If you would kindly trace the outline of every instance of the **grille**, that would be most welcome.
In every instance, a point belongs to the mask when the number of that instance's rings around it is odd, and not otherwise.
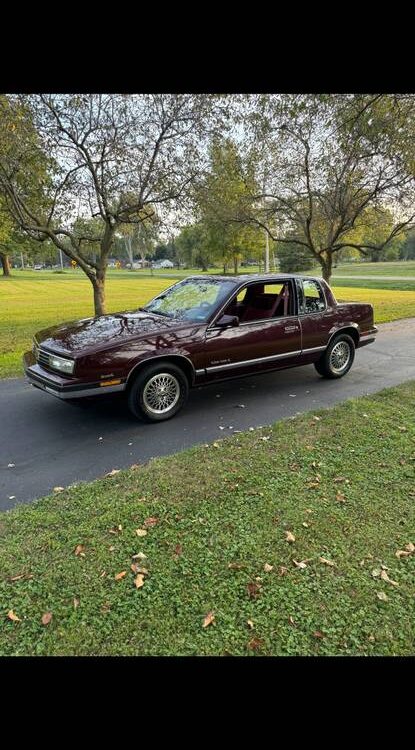
[[[37,348],[36,355],[37,360],[40,365],[48,366],[49,368],[49,354],[39,348]]]

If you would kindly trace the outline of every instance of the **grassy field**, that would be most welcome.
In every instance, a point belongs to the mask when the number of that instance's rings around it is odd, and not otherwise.
[[[0,378],[22,375],[21,358],[22,352],[31,347],[31,338],[36,331],[59,322],[93,315],[91,284],[80,271],[57,274],[49,272],[15,271],[10,279],[0,278]],[[368,287],[379,282],[361,282],[352,279],[333,286],[338,301],[368,301],[374,305],[376,323],[413,316],[415,312],[415,283],[412,290],[403,282],[382,282],[382,287],[391,284],[393,288],[381,289]],[[171,285],[179,277],[158,273],[152,277],[141,272],[115,271],[109,273],[107,284],[107,295],[108,311],[132,309],[142,305],[167,286]],[[179,272],[183,277],[189,272]],[[381,264],[367,264],[372,266]]]
[[[235,435],[211,445],[198,447],[58,494],[0,515],[0,655],[413,655],[415,638],[414,598],[415,591],[415,497],[415,382],[325,410],[302,415],[269,427]]]
[[[367,275],[402,276],[415,278],[415,261],[395,261],[393,262],[361,263],[355,263],[339,264],[338,267],[333,269],[333,275],[344,274],[351,275]]]

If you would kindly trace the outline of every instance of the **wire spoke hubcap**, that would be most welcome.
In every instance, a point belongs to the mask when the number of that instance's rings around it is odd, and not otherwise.
[[[334,372],[338,373],[344,370],[347,366],[350,360],[350,348],[349,344],[345,341],[339,341],[333,348],[330,355],[330,363],[331,367]]]
[[[175,376],[169,373],[158,373],[149,379],[143,391],[143,399],[146,409],[150,412],[156,414],[162,414],[167,412],[173,408],[178,402],[180,395],[180,385]]]

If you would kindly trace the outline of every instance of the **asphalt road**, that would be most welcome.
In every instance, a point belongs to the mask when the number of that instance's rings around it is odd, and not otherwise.
[[[114,469],[145,462],[152,457],[174,453],[192,445],[220,439],[234,431],[267,424],[305,411],[327,407],[350,398],[368,394],[415,378],[415,318],[381,325],[375,342],[357,351],[353,369],[341,380],[322,380],[312,365],[243,379],[197,389],[191,392],[188,404],[174,419],[160,424],[143,424],[133,419],[121,398],[102,397],[75,407],[37,390],[21,379],[0,381],[0,509],[4,510],[50,493],[55,486],[67,486],[83,480],[92,480]]]

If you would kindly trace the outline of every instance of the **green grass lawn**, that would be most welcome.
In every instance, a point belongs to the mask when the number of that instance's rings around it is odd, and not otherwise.
[[[396,552],[415,542],[415,382],[364,398],[353,400],[326,411],[313,412],[278,423],[273,426],[239,434],[205,447],[201,446],[89,484],[84,484],[0,515],[0,655],[414,655],[415,553],[397,557]],[[53,615],[48,625],[41,622],[45,613]],[[11,612],[20,620],[12,622],[7,615]],[[203,628],[206,616],[214,621]]]
[[[68,271],[62,275],[49,272],[15,271],[10,279],[0,278],[0,378],[22,375],[21,354],[30,347],[33,334],[40,329],[65,321],[93,315],[92,286],[81,271]],[[377,323],[413,316],[415,312],[415,288],[402,282],[382,282],[382,286],[389,284],[396,288],[381,289],[368,287],[379,282],[360,282],[352,280],[343,280],[340,286],[332,286],[339,301],[367,301],[373,303],[375,310],[375,319]],[[118,310],[131,309],[141,306],[167,286],[171,285],[179,276],[174,277],[159,273],[152,277],[144,272],[109,271],[107,283],[107,307],[109,312]],[[179,272],[183,277],[190,272]]]
[[[391,262],[361,263],[346,263],[340,264],[333,269],[333,275],[344,274],[351,275],[370,275],[375,277],[376,275],[393,276],[402,276],[415,278],[415,261],[389,261]]]

